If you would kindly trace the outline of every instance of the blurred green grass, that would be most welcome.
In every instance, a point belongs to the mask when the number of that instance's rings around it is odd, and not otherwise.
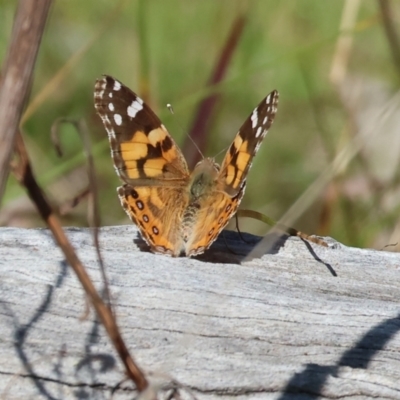
[[[216,88],[221,97],[213,117],[207,156],[213,156],[228,146],[241,124],[263,97],[273,89],[279,89],[280,99],[277,117],[253,164],[242,206],[260,211],[278,220],[333,159],[348,132],[349,116],[329,77],[334,52],[339,35],[339,27],[345,2],[337,0],[298,0],[294,1],[254,0],[186,1],[182,0],[124,1],[119,2],[70,0],[54,3],[42,43],[36,68],[31,98],[35,98],[83,47],[88,46],[70,70],[62,72],[59,82],[25,122],[23,129],[36,174],[57,205],[78,193],[86,184],[82,146],[72,127],[64,126],[61,133],[65,156],[57,159],[50,140],[50,128],[58,117],[85,118],[90,128],[99,182],[101,212],[104,225],[129,223],[117,200],[115,188],[120,183],[113,170],[106,134],[94,112],[93,101],[93,86],[96,78],[105,73],[116,77],[137,92],[148,90],[149,101],[179,144],[183,143],[199,102],[207,93],[205,86],[235,18],[242,12],[246,15],[245,28],[224,81]],[[396,203],[384,210],[377,210],[373,192],[366,190],[360,197],[350,198],[342,191],[344,183],[364,173],[367,179],[374,171],[366,170],[355,158],[335,181],[336,194],[332,200],[326,201],[328,190],[325,186],[307,211],[295,224],[298,229],[310,233],[322,233],[350,245],[379,246],[387,241],[397,224]],[[395,92],[399,80],[381,22],[377,1],[364,1],[360,6],[348,71],[367,80],[383,82]],[[4,59],[10,35],[16,2],[12,0],[3,0],[0,4],[0,57]],[[14,179],[9,179],[2,213],[12,214],[12,206],[25,195]],[[86,225],[85,206],[81,205],[64,220],[65,224]],[[260,234],[267,230],[261,223],[244,220],[239,222],[242,230]],[[18,219],[18,224],[30,226],[41,223],[28,215],[25,222]],[[2,215],[3,224],[14,224],[15,219]],[[168,102],[173,105],[175,114],[170,115],[165,106]],[[326,221],[321,213],[324,209],[331,217]],[[394,184],[384,182],[392,191]]]

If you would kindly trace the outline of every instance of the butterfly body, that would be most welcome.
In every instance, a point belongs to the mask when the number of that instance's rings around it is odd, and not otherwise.
[[[242,126],[236,136],[220,166],[211,158],[204,159],[190,172],[181,151],[153,111],[134,93],[120,82],[109,76],[104,76],[97,80],[95,87],[95,106],[108,133],[114,166],[124,185],[117,189],[121,204],[131,219],[138,227],[143,237],[153,252],[176,256],[192,256],[203,253],[214,241],[236,211],[244,194],[246,178],[251,162],[275,115],[278,99],[278,92],[274,91],[264,99]]]

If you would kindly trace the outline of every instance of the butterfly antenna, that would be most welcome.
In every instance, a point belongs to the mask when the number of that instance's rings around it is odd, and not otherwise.
[[[217,158],[221,153],[224,153],[228,150],[229,146],[228,146],[224,148],[217,153],[213,158]]]
[[[195,141],[190,135],[189,133],[185,134],[187,135],[203,159],[205,158],[203,154]],[[169,102],[166,106],[172,115],[174,115],[174,111],[172,106]],[[184,130],[184,128],[180,125],[181,130]]]

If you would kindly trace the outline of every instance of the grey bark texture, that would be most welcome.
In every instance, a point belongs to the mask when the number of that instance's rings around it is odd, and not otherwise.
[[[174,258],[149,253],[133,225],[102,228],[100,240],[119,326],[134,358],[149,376],[153,388],[161,388],[160,398],[167,398],[176,383],[183,385],[182,398],[215,399],[364,399],[369,398],[400,399],[400,296],[399,277],[400,255],[389,252],[349,248],[328,238],[330,248],[326,248],[294,238],[270,236],[274,246],[265,247],[249,260],[244,261],[260,238],[244,235],[248,243],[243,243],[237,234],[228,232],[216,242],[208,252],[196,259]],[[86,301],[79,283],[46,229],[0,228],[0,399],[129,399],[137,395],[129,382],[124,382],[124,371],[103,329],[92,312],[84,318]],[[67,233],[97,287],[102,287],[90,229],[68,228]],[[226,245],[237,253],[233,255]]]

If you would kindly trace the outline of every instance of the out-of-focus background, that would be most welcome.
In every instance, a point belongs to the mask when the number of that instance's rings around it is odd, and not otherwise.
[[[23,120],[22,129],[38,180],[44,187],[54,206],[60,211],[64,225],[87,226],[87,202],[84,195],[88,181],[81,141],[73,125],[62,125],[59,130],[64,156],[58,159],[50,138],[51,127],[61,117],[84,121],[90,134],[97,172],[102,225],[129,224],[115,193],[119,181],[113,170],[106,134],[93,108],[93,87],[95,79],[105,73],[114,76],[145,98],[160,117],[178,143],[183,146],[198,114],[201,101],[211,94],[218,95],[210,114],[201,114],[200,119],[205,122],[207,135],[193,133],[194,140],[207,142],[203,153],[220,161],[240,126],[263,97],[275,88],[281,94],[277,118],[254,161],[242,207],[259,211],[277,220],[289,212],[291,224],[305,232],[331,236],[347,245],[380,248],[397,251],[400,234],[399,216],[400,102],[398,91],[400,72],[400,3],[394,1],[324,0],[249,0],[190,1],[182,0],[124,1],[70,0],[54,2],[40,50],[31,95]],[[0,224],[7,226],[42,226],[30,202],[16,181],[10,176],[0,215]],[[15,0],[2,0],[0,4],[0,58],[4,60],[10,36],[16,4]],[[240,219],[240,229],[263,235],[269,229],[258,221]],[[216,69],[221,72],[216,85],[208,85]],[[77,207],[71,208],[70,200],[82,196]],[[167,103],[173,104],[173,116],[166,108]],[[193,149],[186,143],[185,149],[190,156]]]

